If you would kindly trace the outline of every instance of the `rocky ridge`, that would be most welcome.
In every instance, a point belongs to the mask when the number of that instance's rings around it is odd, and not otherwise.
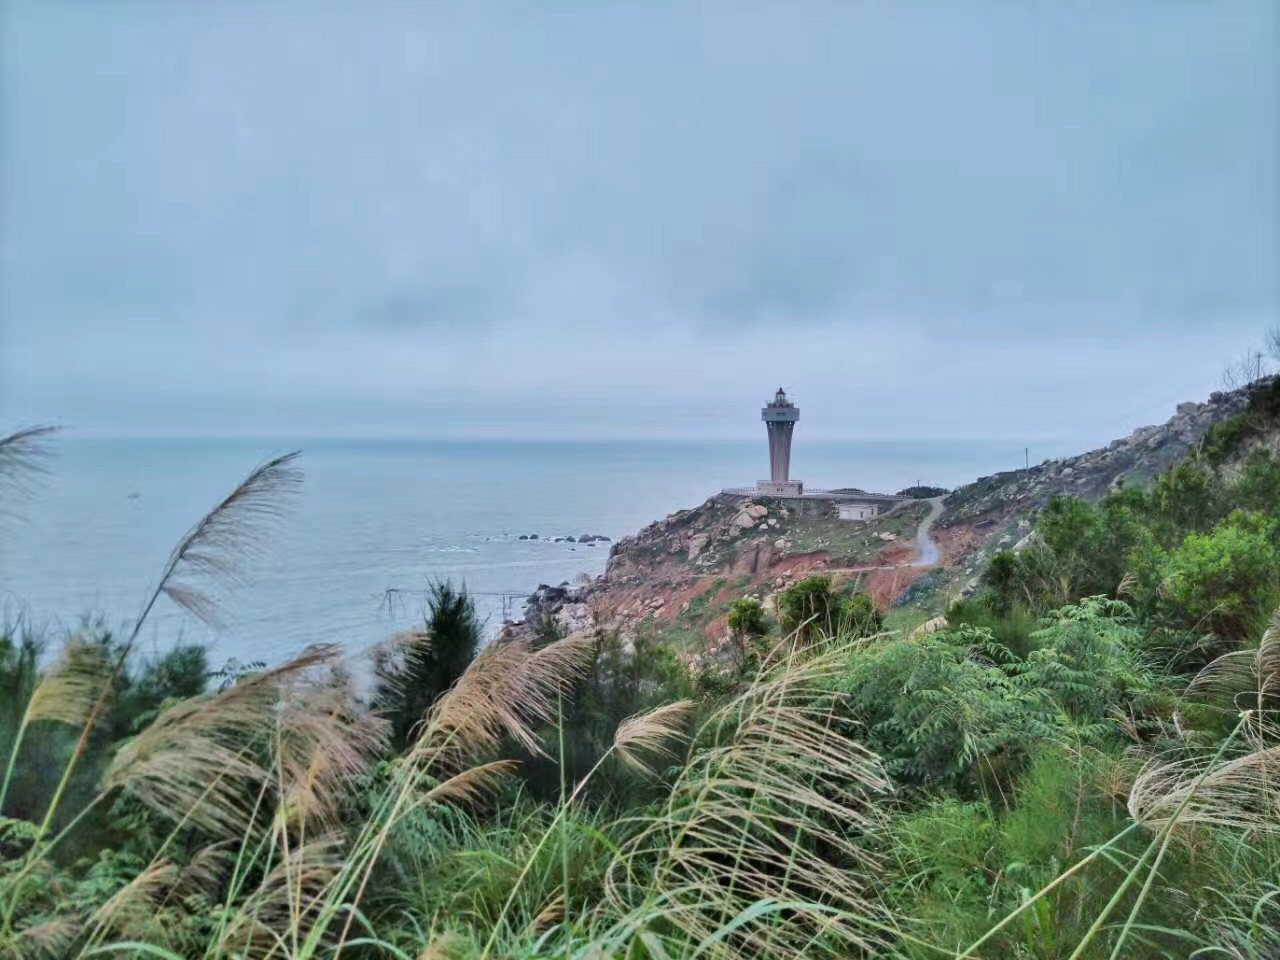
[[[1204,403],[1182,403],[1165,423],[1143,427],[1103,448],[981,478],[948,495],[934,532],[940,554],[938,567],[928,570],[912,566],[914,533],[928,511],[923,502],[906,503],[870,522],[838,521],[833,502],[717,495],[695,508],[678,511],[613,544],[605,573],[587,584],[543,586],[528,600],[525,625],[550,617],[569,633],[599,627],[631,632],[647,622],[675,633],[689,646],[713,647],[724,637],[724,612],[729,602],[745,595],[757,596],[769,606],[776,592],[815,572],[856,582],[884,607],[903,602],[922,602],[971,587],[985,557],[995,549],[1017,546],[1030,535],[1036,513],[1055,495],[1073,495],[1094,501],[1119,484],[1146,484],[1197,449],[1210,428],[1246,410],[1254,392],[1276,386],[1272,377],[1240,390],[1215,393]]]

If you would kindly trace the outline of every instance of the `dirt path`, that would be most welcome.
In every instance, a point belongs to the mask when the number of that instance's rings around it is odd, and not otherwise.
[[[917,558],[911,565],[917,567],[927,567],[936,565],[940,557],[938,546],[930,535],[931,528],[943,511],[943,497],[929,498],[929,502],[931,507],[929,515],[922,521],[917,533],[916,542]]]
[[[822,573],[843,574],[862,573],[885,570],[930,567],[938,564],[940,557],[940,550],[930,534],[932,527],[943,511],[943,497],[929,498],[930,511],[918,529],[915,542],[917,557],[909,562],[896,564],[833,568],[826,568]]]

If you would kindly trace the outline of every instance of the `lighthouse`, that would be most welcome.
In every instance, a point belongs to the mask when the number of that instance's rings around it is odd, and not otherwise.
[[[789,479],[791,445],[794,426],[799,417],[799,409],[788,400],[784,390],[780,386],[771,402],[763,407],[761,417],[766,427],[769,445],[771,474],[770,480],[757,482],[757,493],[768,496],[797,497],[803,495],[803,483]]]

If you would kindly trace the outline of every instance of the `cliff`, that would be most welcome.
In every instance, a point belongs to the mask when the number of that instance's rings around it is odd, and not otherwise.
[[[528,601],[524,629],[548,616],[569,632],[598,627],[629,633],[643,628],[661,632],[667,640],[690,651],[712,651],[725,638],[727,604],[748,594],[761,598],[768,610],[776,593],[806,576],[822,574],[871,594],[881,609],[910,603],[935,613],[972,585],[987,556],[996,549],[1015,546],[1033,530],[1035,514],[1056,494],[1095,500],[1120,484],[1143,485],[1198,449],[1214,425],[1238,422],[1259,396],[1280,394],[1280,381],[1268,378],[1241,390],[1213,394],[1206,403],[1183,403],[1164,424],[1143,427],[1101,449],[975,480],[939,500],[907,500],[872,521],[839,520],[833,501],[781,499],[720,494],[692,509],[678,511],[613,544],[605,574],[585,585],[542,586]],[[922,557],[916,539],[924,524],[923,545],[936,548],[937,557]]]

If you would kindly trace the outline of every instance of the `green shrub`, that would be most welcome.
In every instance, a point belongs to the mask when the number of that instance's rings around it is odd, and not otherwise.
[[[1044,692],[1072,723],[1092,727],[1096,734],[1107,734],[1115,728],[1106,718],[1117,708],[1133,713],[1142,711],[1147,698],[1154,691],[1155,681],[1141,654],[1142,635],[1134,625],[1132,610],[1124,603],[1101,597],[1091,597],[1053,612],[1046,620],[1044,626],[1029,637],[1034,648],[1015,669],[1019,682],[1028,688]]]
[[[989,631],[964,627],[915,639],[888,639],[867,649],[852,662],[840,685],[848,695],[852,718],[866,729],[866,743],[883,758],[887,770],[901,783],[912,786],[946,786],[972,796],[987,778],[1004,779],[1019,767],[1031,742],[1051,732],[1051,713],[1043,696],[1018,685],[1009,669],[992,661],[991,654],[1001,655]]]
[[[1180,546],[1159,558],[1154,595],[1148,599],[1164,626],[1209,636],[1197,648],[1182,655],[1181,668],[1199,665],[1255,636],[1280,598],[1280,552],[1276,548],[1277,522],[1260,514],[1237,511],[1209,533],[1188,535]]]
[[[778,595],[777,602],[780,625],[785,633],[795,632],[803,642],[811,643],[840,635],[869,636],[880,631],[883,625],[883,619],[870,596],[860,593],[845,597],[832,588],[831,578],[823,576],[814,576],[801,581]]]
[[[754,598],[742,598],[731,603],[727,617],[727,625],[734,636],[744,641],[763,636],[769,631],[761,601]]]

